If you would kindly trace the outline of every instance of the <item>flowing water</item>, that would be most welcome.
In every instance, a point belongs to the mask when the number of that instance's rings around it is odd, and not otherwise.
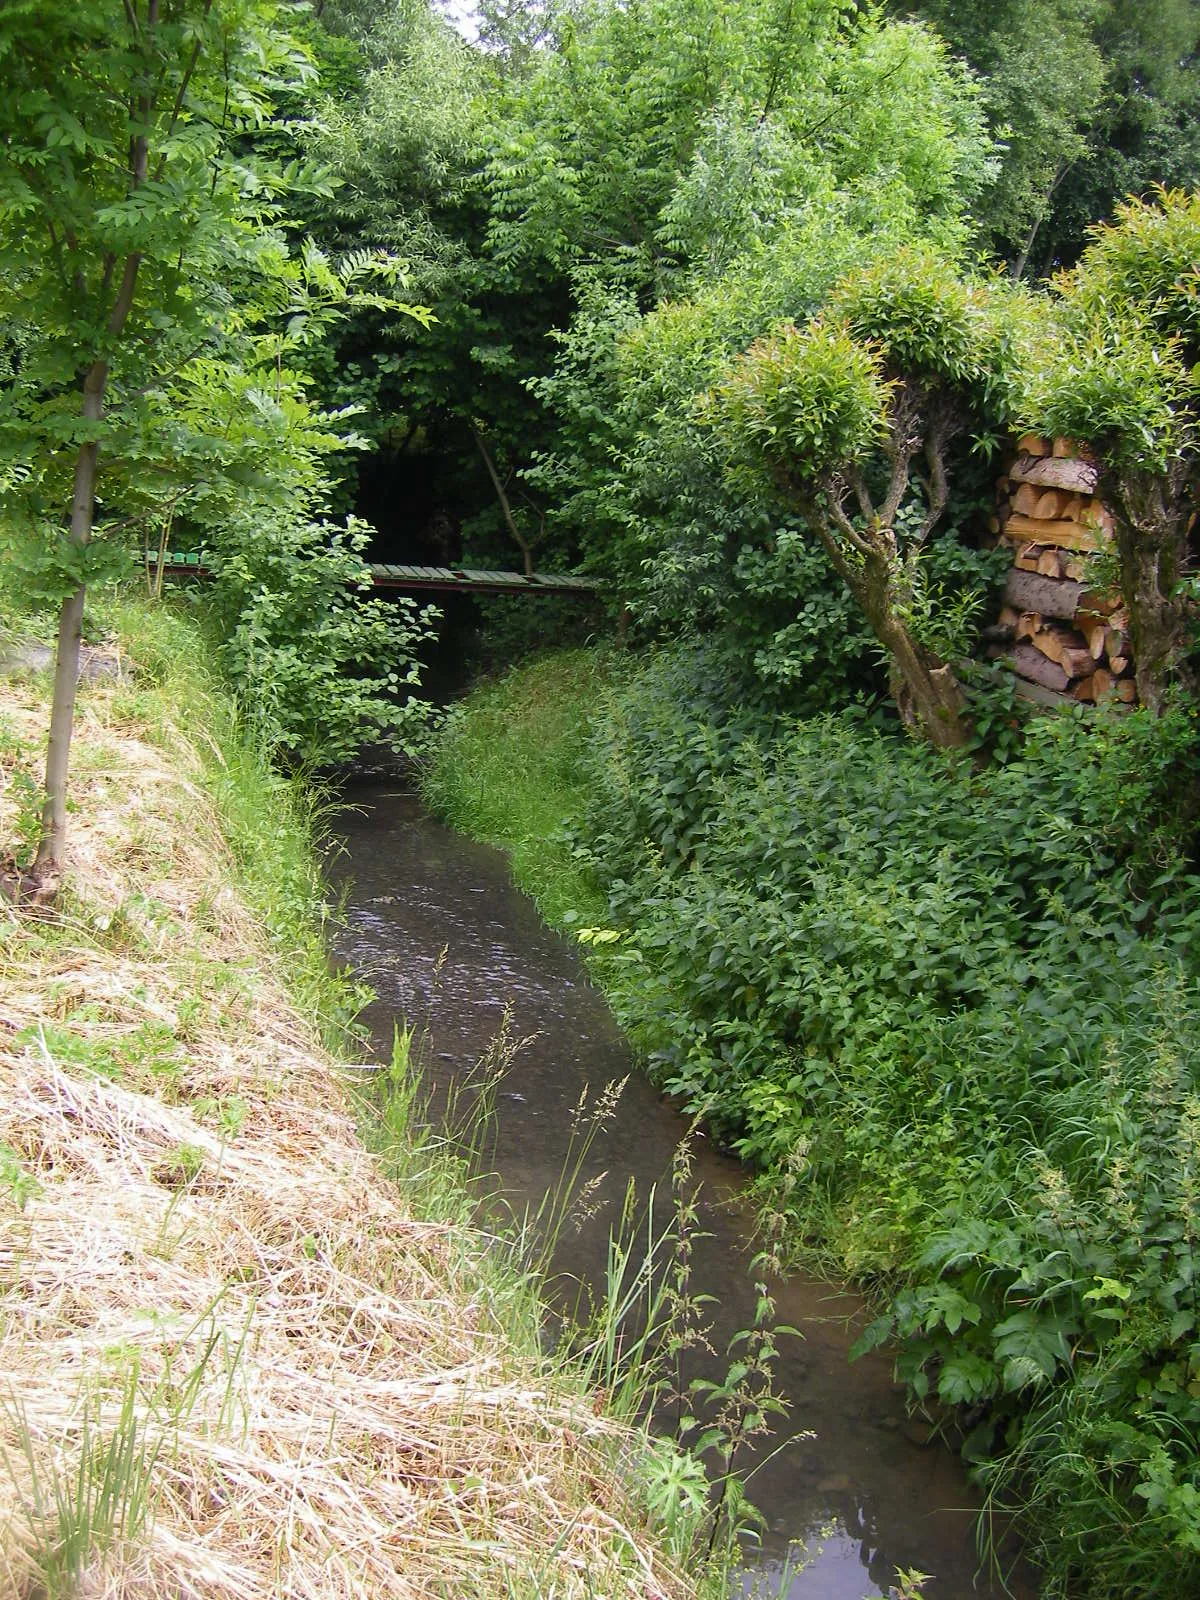
[[[573,1112],[585,1084],[595,1093],[629,1075],[613,1121],[596,1137],[585,1177],[607,1170],[601,1209],[559,1249],[566,1265],[585,1282],[602,1280],[608,1231],[617,1216],[628,1178],[667,1194],[673,1153],[687,1128],[681,1116],[636,1071],[602,996],[589,984],[575,949],[541,923],[530,901],[511,886],[503,855],[455,835],[424,814],[412,795],[375,782],[349,788],[338,830],[347,848],[330,869],[346,891],[346,922],[336,953],[370,983],[379,998],[366,1013],[378,1051],[390,1053],[394,1023],[405,1021],[427,1027],[426,1068],[444,1083],[467,1077],[510,1012],[514,1035],[526,1039],[498,1092],[494,1162],[498,1181],[517,1212],[538,1202],[562,1168]],[[777,1321],[800,1329],[802,1339],[784,1338],[777,1384],[791,1408],[775,1432],[789,1440],[753,1477],[749,1493],[769,1523],[746,1583],[779,1573],[807,1545],[807,1563],[786,1588],[787,1600],[855,1600],[887,1594],[898,1567],[932,1574],[927,1600],[1004,1594],[977,1574],[973,1527],[977,1503],[953,1455],[909,1417],[886,1355],[874,1353],[850,1365],[847,1354],[866,1318],[858,1298],[819,1281],[796,1275],[777,1287]],[[754,1320],[755,1291],[748,1273],[750,1216],[742,1167],[698,1140],[694,1175],[702,1186],[694,1287],[714,1299],[708,1309],[717,1348]],[[1027,1600],[1033,1589],[1010,1577],[1010,1594]]]

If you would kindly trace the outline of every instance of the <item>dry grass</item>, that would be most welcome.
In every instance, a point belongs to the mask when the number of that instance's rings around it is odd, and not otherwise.
[[[503,1277],[467,1224],[424,1222],[363,1147],[339,1072],[279,981],[270,940],[232,888],[198,729],[153,743],[121,715],[122,690],[101,686],[87,692],[76,740],[77,781],[68,896],[54,922],[0,916],[0,1236],[0,1595],[177,1596],[587,1596],[672,1597],[691,1592],[655,1552],[621,1472],[632,1438],[505,1327]],[[33,690],[0,689],[0,718],[33,749],[41,739],[43,709]],[[92,1524],[75,1571],[62,1547],[71,1519]],[[18,794],[0,773],[0,842],[10,835]]]

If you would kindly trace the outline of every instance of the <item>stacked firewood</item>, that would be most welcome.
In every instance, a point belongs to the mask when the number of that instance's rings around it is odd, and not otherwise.
[[[998,628],[991,629],[993,657],[1005,657],[1015,669],[1019,694],[1044,704],[1072,700],[1093,702],[1107,696],[1131,705],[1136,699],[1126,613],[1119,595],[1096,588],[1089,581],[1089,556],[1108,548],[1114,531],[1111,513],[1096,496],[1099,469],[1072,441],[1027,435],[1018,440],[1017,457],[1000,483],[995,529],[1014,552]]]

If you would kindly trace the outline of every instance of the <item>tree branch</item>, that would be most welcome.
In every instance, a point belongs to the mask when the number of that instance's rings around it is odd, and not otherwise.
[[[504,486],[498,475],[493,458],[488,450],[482,434],[478,428],[472,425],[472,433],[478,449],[494,488],[509,530],[523,554],[525,577],[533,576],[532,552],[529,545],[521,532],[513,514]]]
[[[186,92],[200,57],[203,42],[199,34],[194,43],[190,58],[181,79],[169,120],[163,135],[164,146],[173,133],[179,118]],[[167,152],[164,148],[155,173],[155,182],[161,180],[167,160]],[[211,13],[213,0],[206,0],[202,21],[207,22]]]
[[[855,527],[852,520],[845,510],[843,501],[844,489],[835,480],[826,487],[826,497],[829,509],[829,516],[845,539],[857,553],[865,559],[878,553],[875,548]],[[861,505],[866,498],[866,488],[857,472],[848,475],[849,481]],[[870,525],[875,519],[868,510],[865,514]]]
[[[875,510],[865,480],[858,469],[848,469],[847,480],[854,493],[864,520],[869,524],[875,517]]]

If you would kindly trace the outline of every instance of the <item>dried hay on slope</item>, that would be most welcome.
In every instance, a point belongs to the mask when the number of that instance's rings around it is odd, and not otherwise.
[[[505,1329],[494,1264],[465,1224],[420,1221],[360,1142],[338,1073],[272,974],[268,940],[220,872],[225,848],[196,754],[182,741],[166,756],[113,714],[118,691],[98,687],[86,697],[71,848],[71,903],[56,923],[0,916],[0,1211],[0,1594],[30,1597],[42,1587],[99,1596],[404,1596],[599,1595],[644,1600],[687,1593],[643,1535],[618,1467],[629,1437]],[[34,745],[41,710],[12,689],[1,708],[8,728]],[[0,794],[0,826],[8,836],[16,800],[10,784]]]

